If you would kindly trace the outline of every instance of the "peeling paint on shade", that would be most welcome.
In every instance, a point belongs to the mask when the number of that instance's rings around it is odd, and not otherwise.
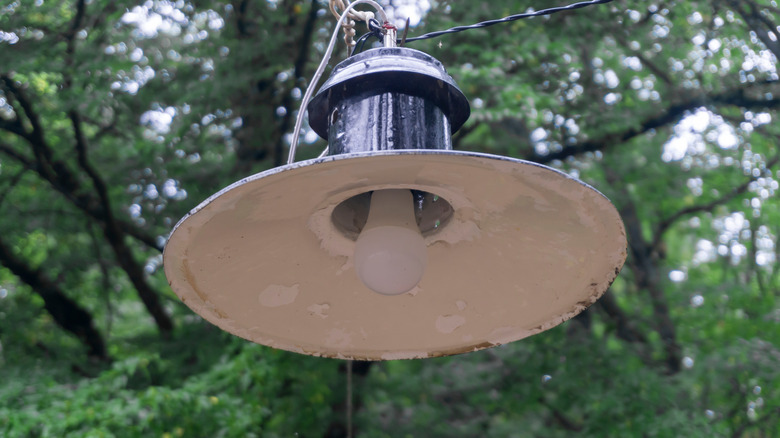
[[[292,285],[294,286],[271,285],[264,289],[259,296],[259,301],[261,305],[268,307],[277,307],[292,304],[295,300],[299,291],[299,284]]]
[[[463,316],[459,315],[442,315],[437,318],[436,323],[436,329],[441,333],[447,334],[451,333],[464,324],[465,324],[466,320]]]
[[[316,356],[370,360],[412,359],[470,352],[522,339],[555,326],[576,315],[606,292],[626,258],[625,231],[616,209],[598,191],[558,171],[534,163],[472,152],[408,150],[331,156],[275,168],[237,182],[203,202],[175,227],[164,253],[164,269],[174,291],[191,309],[226,331],[264,345]],[[452,220],[426,238],[429,262],[419,287],[414,292],[391,297],[377,295],[362,285],[351,262],[355,242],[344,237],[330,221],[331,207],[356,194],[381,188],[406,188],[435,193],[448,201],[454,209]]]

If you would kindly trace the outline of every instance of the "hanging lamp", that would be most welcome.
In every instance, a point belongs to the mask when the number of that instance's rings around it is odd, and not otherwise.
[[[521,339],[558,325],[589,307],[610,287],[626,258],[626,237],[620,216],[609,200],[589,185],[547,166],[501,156],[452,150],[451,136],[469,117],[468,101],[439,61],[422,52],[394,46],[393,31],[384,46],[354,55],[339,64],[308,106],[310,127],[328,142],[328,155],[275,168],[240,180],[205,200],[176,225],[164,251],[164,270],[175,293],[196,313],[228,332],[263,345],[315,356],[369,360],[425,358],[474,351]]]

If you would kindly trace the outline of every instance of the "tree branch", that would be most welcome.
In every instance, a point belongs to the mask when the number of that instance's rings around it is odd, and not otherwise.
[[[25,173],[29,170],[25,167],[10,179],[9,187],[0,195],[0,207],[1,207],[6,197],[15,187],[21,179]]]
[[[771,38],[768,34],[771,32],[777,35],[777,27],[770,21],[761,15],[757,8],[758,6],[751,0],[728,0],[729,6],[737,12],[744,19],[746,23],[755,33],[767,49],[775,55],[776,59],[780,60],[780,42]],[[742,7],[743,2],[749,4],[751,11],[749,12]]]
[[[80,117],[75,110],[70,110],[69,115],[74,130],[75,144],[79,165],[90,178],[100,201],[103,221],[102,222],[104,234],[113,250],[119,264],[128,276],[145,306],[154,319],[160,331],[165,335],[173,331],[173,322],[160,304],[157,292],[152,289],[145,279],[143,268],[135,259],[130,248],[125,243],[124,234],[114,219],[110,200],[105,183],[94,168],[89,162],[87,156],[87,150],[88,146],[82,130]]]
[[[616,333],[618,337],[628,342],[638,342],[646,344],[647,340],[646,336],[634,326],[629,316],[620,307],[611,291],[607,291],[597,302],[598,306],[617,324]]]
[[[638,28],[649,22],[653,17],[653,16],[657,14],[668,7],[668,2],[660,2],[660,4],[657,4],[655,8],[652,12],[649,9],[647,14],[639,20],[636,24],[631,27]]]
[[[59,326],[76,336],[88,349],[89,356],[103,360],[108,359],[103,338],[94,326],[93,319],[91,315],[70,298],[51,280],[39,269],[34,269],[29,266],[20,258],[15,255],[11,249],[0,237],[0,263],[8,269],[22,281],[30,287],[43,299],[45,308]]]
[[[236,11],[236,26],[238,30],[238,38],[241,39],[251,36],[247,19],[246,18],[249,0],[241,0],[238,4],[233,6]]]
[[[36,148],[36,145],[40,145],[44,143],[43,130],[38,114],[33,109],[31,103],[22,89],[18,87],[12,78],[6,74],[0,74],[0,79],[5,89],[10,92],[21,107],[32,128],[32,131],[21,136],[28,140],[33,147],[34,152],[37,157],[40,153],[48,162],[52,162],[52,156],[50,151],[45,149]],[[19,114],[17,110],[17,119]]]
[[[70,28],[65,34],[65,39],[69,42],[69,46],[68,50],[71,54],[73,52],[72,47],[70,47],[71,42],[75,40],[76,35],[81,26],[85,16],[86,2],[85,0],[78,0],[76,6],[76,13],[73,20],[72,24]]]
[[[319,8],[319,0],[312,0],[310,9],[305,22],[301,39],[298,44],[300,48],[294,64],[294,72],[295,80],[292,86],[298,86],[300,81],[304,78],[305,70],[305,65],[308,60],[312,45],[311,42],[313,36]],[[288,109],[279,126],[279,132],[274,149],[274,166],[280,166],[284,160],[284,135],[291,127],[292,117],[294,113],[291,109],[293,102],[290,91],[285,93],[281,106]],[[316,84],[309,84],[309,86],[316,86]],[[303,111],[306,109],[302,108],[299,110]]]
[[[73,126],[78,164],[87,173],[93,184],[96,192],[102,204],[103,216],[107,226],[115,226],[110,200],[105,183],[94,168],[88,161],[87,156],[87,144],[81,126],[81,121],[79,115],[74,109],[69,112],[69,117]]]
[[[77,178],[64,162],[54,160],[53,155],[43,136],[38,116],[27,97],[8,75],[0,74],[0,84],[9,92],[8,96],[18,102],[33,127],[32,133],[24,130],[21,120],[17,119],[15,123],[0,123],[0,128],[17,135],[30,144],[35,156],[35,161],[23,155],[7,144],[0,144],[0,151],[11,157],[29,169],[34,171],[79,208],[95,219],[102,221],[106,220],[97,200],[83,193]],[[156,239],[138,228],[128,221],[122,220],[116,220],[122,231],[151,248],[162,251],[162,247],[157,243]],[[82,133],[82,143],[85,141]]]
[[[102,212],[94,207],[94,203],[83,196],[74,195],[68,188],[60,186],[57,180],[50,179],[49,176],[40,171],[39,167],[34,161],[20,153],[8,145],[0,143],[0,151],[17,161],[27,169],[32,170],[46,181],[49,182],[54,189],[62,194],[78,208],[93,218],[102,222],[104,219]],[[124,233],[151,248],[162,251],[163,247],[159,244],[155,238],[137,227],[127,220],[116,218],[115,221],[122,231]]]
[[[11,148],[3,148],[3,152],[13,157],[35,171],[76,206],[101,223],[106,237],[114,251],[118,263],[127,274],[145,306],[154,319],[161,333],[165,336],[173,330],[173,322],[161,306],[156,292],[149,286],[145,279],[143,268],[135,259],[124,238],[125,234],[113,216],[106,186],[96,171],[87,160],[87,146],[78,113],[74,110],[69,111],[68,115],[72,123],[79,165],[91,179],[97,196],[93,195],[86,191],[80,183],[77,175],[63,162],[55,161],[51,148],[45,139],[39,117],[26,95],[8,75],[1,75],[0,79],[7,90],[11,92],[23,110],[32,127],[32,131],[26,139],[35,153],[36,161],[35,166]],[[153,248],[158,247],[153,238],[146,238]],[[137,231],[133,235],[142,234]]]
[[[635,205],[630,194],[620,182],[619,177],[610,168],[605,168],[606,180],[621,193],[623,198],[619,212],[625,224],[631,255],[628,259],[628,263],[632,270],[637,288],[648,293],[652,308],[654,327],[660,336],[664,349],[667,368],[670,374],[674,374],[680,371],[682,350],[676,339],[676,329],[670,314],[666,298],[660,282],[660,275],[658,271],[657,261],[643,235],[641,222]]]
[[[686,207],[674,213],[668,217],[660,221],[655,230],[653,240],[650,246],[651,250],[657,248],[661,241],[665,232],[676,222],[684,217],[697,213],[711,212],[717,207],[726,203],[746,192],[751,182],[755,181],[758,178],[752,177],[733,189],[725,195],[719,198],[706,203]],[[770,168],[777,164],[780,160],[780,156],[776,156],[766,163],[766,167]]]
[[[453,149],[457,149],[461,141],[478,127],[481,125],[481,121],[473,121],[472,123],[462,126],[457,132],[453,134],[451,140]]]
[[[72,85],[72,79],[71,72],[74,62],[74,57],[76,46],[76,35],[84,19],[86,6],[85,4],[85,0],[78,0],[76,7],[76,12],[71,27],[65,32],[64,37],[67,43],[66,47],[64,61],[65,59],[64,82],[64,88],[69,89]]]
[[[5,154],[17,161],[21,164],[26,168],[30,170],[36,170],[36,166],[32,160],[17,151],[9,145],[0,142],[0,152]]]
[[[305,23],[303,27],[303,31],[299,45],[300,49],[296,58],[294,65],[294,71],[295,77],[299,79],[304,77],[305,71],[304,72],[305,65],[309,58],[309,54],[312,46],[311,42],[317,20],[319,9],[319,0],[312,0],[310,9]],[[316,86],[316,84],[312,84],[312,86]]]
[[[22,125],[18,118],[15,118],[11,120],[0,119],[0,130],[3,130],[24,138],[27,138],[28,134]]]
[[[770,422],[774,422],[780,415],[780,407],[776,407],[768,412],[762,412],[761,417],[754,421],[744,421],[737,428],[733,430],[731,437],[734,438],[738,438],[743,437],[747,429],[755,428],[763,423]],[[771,436],[772,432],[765,434],[759,432],[758,436]],[[751,436],[755,436],[752,433]]]
[[[95,229],[89,222],[87,225],[93,246],[94,253],[100,268],[102,279],[102,283],[105,300],[107,316],[106,332],[110,334],[113,323],[114,307],[111,300],[111,283],[110,268],[105,257],[102,256],[101,243]]]
[[[619,30],[616,30],[613,34],[620,45],[625,49],[629,51],[632,55],[637,57],[643,65],[647,67],[652,73],[663,80],[667,85],[672,86],[674,84],[671,78],[667,73],[667,72],[657,66],[645,56],[644,56],[640,50],[635,50],[631,49],[629,44]]]
[[[698,96],[692,97],[687,100],[670,106],[661,113],[647,118],[636,127],[629,128],[621,132],[609,133],[598,139],[586,141],[579,144],[564,147],[560,151],[545,155],[539,155],[535,154],[527,159],[543,164],[556,160],[562,160],[572,156],[588,152],[603,151],[615,145],[624,143],[651,130],[657,129],[678,121],[687,112],[700,107],[712,106],[735,106],[745,108],[780,108],[780,98],[765,99],[761,98],[754,98],[748,95],[752,88],[765,85],[776,85],[778,81],[770,81],[754,85],[750,87],[728,90],[719,94],[707,96]]]
[[[582,431],[583,427],[581,424],[578,424],[571,420],[562,412],[553,406],[541,395],[538,399],[539,403],[549,410],[555,420],[557,424],[561,425],[566,430],[574,432],[578,432]]]

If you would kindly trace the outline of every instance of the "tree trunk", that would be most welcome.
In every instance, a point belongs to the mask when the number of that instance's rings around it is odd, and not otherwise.
[[[662,287],[660,274],[658,270],[657,262],[650,245],[642,235],[641,223],[633,203],[626,192],[626,199],[620,212],[625,224],[628,236],[631,253],[629,264],[633,271],[636,285],[639,289],[647,291],[651,302],[654,325],[662,341],[666,356],[666,365],[671,374],[679,372],[681,365],[682,350],[676,339],[676,331],[674,323],[671,317],[664,291]]]
[[[76,336],[88,349],[88,356],[103,360],[107,359],[105,344],[102,336],[95,328],[91,314],[81,307],[74,301],[65,295],[62,290],[39,269],[33,269],[13,254],[12,250],[0,239],[0,263],[7,268],[35,291],[44,301],[44,307],[59,326]]]

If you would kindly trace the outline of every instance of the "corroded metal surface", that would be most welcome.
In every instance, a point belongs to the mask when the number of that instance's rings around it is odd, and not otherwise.
[[[333,104],[329,125],[328,155],[385,150],[414,149],[433,149],[448,150],[452,149],[451,141],[450,124],[443,111],[430,100],[398,92],[386,92],[347,97]]]
[[[338,103],[359,96],[364,97],[389,93],[416,97],[426,101],[438,108],[447,119],[451,127],[451,132],[456,132],[469,117],[470,111],[468,101],[439,61],[425,53],[410,48],[378,48],[369,50],[348,58],[336,66],[330,76],[308,106],[310,127],[323,138],[329,139],[329,129],[334,109]]]
[[[422,358],[473,351],[521,339],[560,324],[588,307],[608,289],[626,258],[626,240],[622,222],[614,206],[595,189],[556,170],[530,162],[477,153],[430,150],[402,150],[332,156],[279,167],[239,181],[203,202],[176,226],[164,252],[165,272],[174,291],[190,308],[222,329],[257,343],[306,354],[331,357],[376,360]],[[428,266],[420,285],[409,293],[397,296],[381,296],[365,288],[353,270],[354,241],[336,230],[331,219],[336,205],[358,194],[386,188],[405,188],[440,195],[450,203],[454,213],[444,228],[427,236]]]

